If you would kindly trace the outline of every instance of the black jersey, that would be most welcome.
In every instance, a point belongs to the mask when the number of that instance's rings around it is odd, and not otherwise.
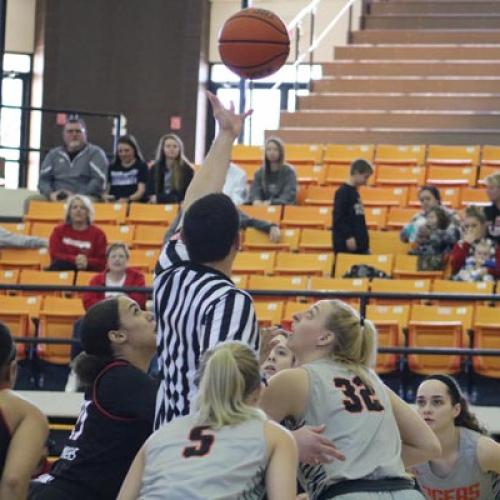
[[[1,410],[0,411],[0,477],[2,476],[9,447],[11,439],[11,433],[9,427]]]
[[[84,491],[88,491],[88,498],[104,500],[116,498],[122,483],[136,454],[153,429],[155,401],[157,388],[155,383],[148,375],[124,361],[114,361],[106,366],[97,377],[91,390],[87,392],[75,427],[64,447],[59,460],[54,465],[50,473],[38,479],[54,486],[60,481],[62,486],[71,483],[79,486]]]

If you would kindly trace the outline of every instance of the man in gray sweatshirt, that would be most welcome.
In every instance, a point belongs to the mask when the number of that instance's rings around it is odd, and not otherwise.
[[[27,236],[19,234],[14,233],[9,231],[0,225],[0,248],[42,248],[48,246],[48,240],[45,238],[41,238],[33,236]]]
[[[101,148],[87,142],[87,133],[85,124],[82,119],[75,117],[68,120],[64,127],[63,134],[64,146],[56,147],[49,151],[41,166],[38,188],[41,194],[47,199],[54,201],[63,200],[73,194],[84,194],[95,200],[99,200],[106,187],[108,161],[104,152]]]

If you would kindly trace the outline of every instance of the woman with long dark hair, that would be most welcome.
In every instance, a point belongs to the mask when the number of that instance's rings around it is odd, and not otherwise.
[[[413,467],[418,484],[427,498],[473,498],[479,500],[500,500],[500,445],[487,436],[486,432],[470,409],[455,379],[448,375],[436,374],[428,377],[418,388],[416,402],[419,413],[434,432],[441,444],[442,454],[432,460]]]
[[[96,304],[89,309],[83,318],[81,330],[82,353],[75,360],[75,371],[80,384],[85,392],[84,400],[78,420],[62,451],[60,458],[49,472],[32,483],[29,500],[98,500],[115,500],[132,460],[153,429],[156,394],[156,384],[146,373],[155,351],[156,340],[155,329],[156,325],[151,313],[142,311],[136,302],[125,296],[108,298]]]
[[[147,194],[150,203],[179,203],[183,201],[188,187],[194,175],[194,170],[184,153],[184,146],[182,140],[175,134],[167,134],[160,138],[157,150],[155,161],[149,172],[147,187]]]

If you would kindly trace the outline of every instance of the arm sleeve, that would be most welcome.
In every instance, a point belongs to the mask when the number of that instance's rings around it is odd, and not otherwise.
[[[86,194],[93,196],[100,197],[106,188],[108,164],[107,158],[104,153],[100,148],[96,148],[89,161],[90,172],[91,174],[91,179],[86,187]]]
[[[30,236],[26,236],[13,233],[1,227],[0,228],[0,247],[11,247],[32,248],[36,248],[47,247],[48,243],[47,239]]]
[[[204,351],[224,341],[234,340],[242,342],[246,344],[257,352],[259,345],[259,338],[258,329],[254,306],[251,297],[240,290],[234,289],[226,294],[215,302],[208,310],[203,320],[200,341],[200,345]]]
[[[453,274],[457,274],[464,265],[470,249],[470,245],[466,242],[457,243],[453,246],[450,258],[450,261]]]
[[[194,174],[193,168],[189,164],[185,163],[183,167],[184,168],[186,169],[187,175],[186,173],[185,183],[182,187],[181,190],[178,195],[178,202],[180,202],[184,200],[187,190],[193,178]]]
[[[157,388],[155,382],[148,376],[137,369],[130,366],[124,366],[113,369],[103,377],[99,384],[97,391],[97,398],[98,402],[105,410],[113,415],[124,418],[135,418],[151,422],[151,430],[153,427],[155,404]]]
[[[333,229],[336,238],[343,239],[348,239],[354,236],[352,229],[353,228],[352,219],[350,211],[352,205],[349,198],[349,193],[341,189],[340,189],[335,193],[334,204],[333,225]]]
[[[104,271],[106,264],[106,255],[107,242],[106,235],[100,230],[96,228],[95,237],[93,244],[93,249],[92,256],[88,256],[88,270]]]
[[[248,215],[241,211],[239,211],[240,219],[240,229],[245,229],[251,227],[263,232],[269,234],[270,231],[273,224],[266,221],[249,217]]]
[[[185,244],[177,234],[174,238],[169,240],[163,247],[158,261],[155,268],[155,274],[158,275],[166,269],[170,267],[190,260]]]
[[[254,179],[251,185],[249,196],[249,201],[253,203],[256,200],[264,200],[264,194],[262,190],[262,168],[255,173]]]
[[[48,197],[53,190],[53,167],[54,155],[52,151],[50,151],[45,157],[40,168],[39,180],[38,187],[39,192],[44,196]]]
[[[286,174],[282,188],[278,196],[270,200],[274,204],[287,204],[291,205],[296,204],[297,190],[297,182],[295,170],[291,167],[287,166]]]
[[[50,236],[49,243],[49,253],[52,261],[64,261],[69,262],[75,264],[75,255],[64,252],[62,241],[61,227],[56,227],[52,232]]]
[[[82,295],[82,299],[84,306],[85,310],[88,310],[92,306],[97,303],[103,300],[105,296],[104,293],[96,292],[84,292]],[[89,286],[101,286],[103,285],[100,279],[100,275],[96,275],[89,281]]]

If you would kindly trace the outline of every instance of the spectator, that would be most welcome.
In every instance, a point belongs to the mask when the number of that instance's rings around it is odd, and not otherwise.
[[[478,206],[471,206],[466,208],[464,221],[463,238],[455,244],[452,250],[450,259],[451,263],[451,267],[453,275],[457,275],[461,269],[465,268],[467,259],[474,256],[475,252],[475,246],[481,241],[486,240],[494,247],[494,240],[487,239],[488,229],[487,221],[484,213]],[[488,267],[488,272],[495,278],[500,278],[500,245],[496,245],[495,256],[495,268]]]
[[[224,186],[222,192],[231,198],[234,204],[238,206],[246,202],[248,196],[247,175],[245,171],[237,165],[233,163],[230,163]]]
[[[358,191],[359,187],[367,184],[369,178],[373,173],[373,169],[370,163],[362,159],[358,159],[351,164],[350,171],[350,178],[335,192],[334,202],[332,236],[333,236],[333,247],[335,253],[348,253],[365,254],[369,253],[369,237],[364,212],[363,204]]]
[[[68,201],[66,208],[65,223],[55,227],[50,237],[49,244],[49,251],[51,259],[49,270],[78,270],[103,271],[105,267],[107,242],[106,237],[102,230],[93,224],[94,210],[92,203],[87,197],[80,195],[73,195]]]
[[[500,245],[500,172],[493,173],[485,179],[487,194],[491,202],[491,206],[485,207],[484,211],[488,225],[488,237],[494,240],[497,247]]]
[[[41,238],[33,236],[28,236],[16,234],[0,226],[0,248],[10,248],[14,247],[25,248],[43,248],[48,246],[48,240],[45,238]]]
[[[107,160],[104,151],[99,147],[87,142],[87,131],[84,121],[78,117],[71,117],[64,126],[63,133],[64,146],[57,147],[49,151],[41,166],[38,190],[45,199],[56,201],[64,200],[74,194],[82,194],[91,198],[95,201],[100,199],[105,190],[107,171]]]
[[[11,390],[15,382],[16,370],[16,348],[10,333],[6,325],[0,322],[0,381],[1,385],[0,394],[0,498],[7,500],[25,500],[31,476],[42,458],[46,440],[49,432],[47,420],[40,410],[25,400],[17,396]]]
[[[121,296],[108,299],[96,304],[87,311],[82,321],[82,344],[84,351],[75,361],[75,370],[85,393],[79,417],[72,433],[67,439],[60,457],[49,473],[38,478],[31,484],[29,500],[81,500],[86,499],[115,500],[132,460],[152,431],[156,391],[156,383],[145,373],[155,350],[155,322],[151,313],[141,311],[137,304],[128,297]]]
[[[421,205],[422,211],[418,213],[411,219],[409,223],[405,225],[401,231],[400,236],[400,241],[414,243],[416,239],[419,227],[426,223],[426,213],[432,208],[438,206],[442,206],[441,201],[441,196],[438,188],[431,186],[423,186],[419,192],[419,200]],[[445,207],[443,207],[447,212],[450,218],[450,222],[455,229],[457,240],[459,237],[460,218],[457,213]]]
[[[459,271],[452,279],[456,281],[478,282],[487,281],[493,282],[494,280],[493,276],[489,273],[490,269],[494,270],[496,266],[495,257],[495,249],[490,240],[484,239],[477,242],[474,246],[473,255],[466,258],[464,266]]]
[[[256,173],[250,191],[249,202],[254,205],[277,205],[296,204],[297,188],[297,181],[295,171],[291,165],[285,163],[284,143],[279,138],[271,138],[266,141],[264,164]]]
[[[114,162],[110,164],[108,171],[108,189],[105,198],[108,201],[133,202],[143,201],[145,195],[148,173],[148,169],[136,140],[133,136],[126,135],[119,138]]]
[[[184,155],[184,146],[180,138],[174,134],[167,134],[160,139],[157,151],[155,162],[149,172],[147,184],[147,194],[150,203],[179,203],[183,201],[188,187],[193,177],[194,173],[193,167]]]

